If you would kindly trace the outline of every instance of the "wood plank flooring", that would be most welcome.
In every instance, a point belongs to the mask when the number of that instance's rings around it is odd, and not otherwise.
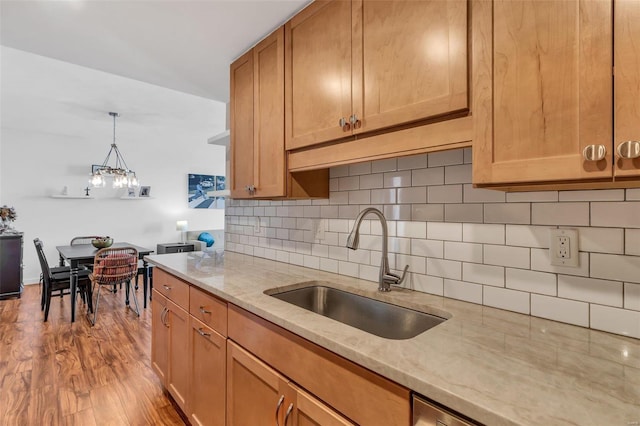
[[[118,425],[185,425],[168,398],[164,395],[160,382],[152,370],[150,362],[151,342],[151,307],[142,310],[142,288],[136,292],[142,312],[139,318],[124,305],[124,291],[113,294],[103,290],[96,326],[92,327],[85,316],[86,308],[78,297],[76,323],[70,323],[70,296],[53,298],[48,323],[43,322],[43,313],[40,309],[40,291],[37,285],[26,286],[21,299],[0,300],[0,425],[16,426],[45,425]]]

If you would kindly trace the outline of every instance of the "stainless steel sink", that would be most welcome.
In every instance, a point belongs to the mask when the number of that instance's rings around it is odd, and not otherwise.
[[[311,286],[270,294],[271,296],[367,332],[385,338],[399,340],[411,338],[445,321],[445,318],[413,310],[333,288],[319,285],[311,285]]]

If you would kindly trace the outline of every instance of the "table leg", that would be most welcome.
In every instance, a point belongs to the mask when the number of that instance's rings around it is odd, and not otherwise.
[[[143,276],[143,296],[144,300],[143,304],[143,308],[147,308],[147,296],[149,291],[148,287],[149,279],[149,266],[147,261],[143,259],[143,267],[144,271]]]
[[[78,260],[73,261],[72,259],[71,263],[70,274],[70,282],[71,316],[71,323],[75,322],[75,316],[76,300],[78,280]]]

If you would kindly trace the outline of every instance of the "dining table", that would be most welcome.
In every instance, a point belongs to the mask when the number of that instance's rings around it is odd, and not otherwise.
[[[56,246],[61,259],[64,259],[70,265],[70,278],[71,294],[75,296],[77,291],[78,279],[78,273],[81,263],[85,263],[94,259],[99,249],[90,244],[77,244],[71,245]],[[149,265],[144,256],[151,254],[154,250],[139,246],[126,242],[115,242],[109,248],[116,248],[131,247],[137,250],[139,259],[142,259],[144,271],[143,278],[144,307],[146,307],[146,302],[148,293],[149,277]],[[75,311],[76,297],[71,297],[71,322],[75,322]]]

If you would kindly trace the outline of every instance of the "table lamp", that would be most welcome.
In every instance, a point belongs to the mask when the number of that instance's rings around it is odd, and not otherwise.
[[[188,229],[188,221],[184,220],[180,220],[176,222],[176,229],[177,231],[181,231],[181,243],[185,243],[185,233]]]

